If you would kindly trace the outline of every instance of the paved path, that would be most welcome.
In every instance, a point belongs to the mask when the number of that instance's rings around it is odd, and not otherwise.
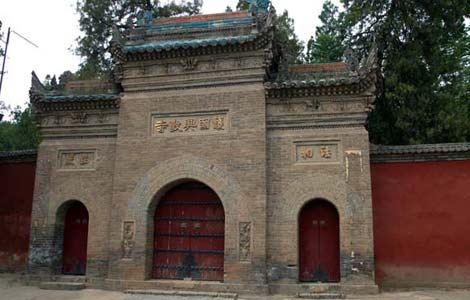
[[[80,291],[58,291],[42,290],[36,287],[25,286],[12,277],[4,276],[0,276],[0,300],[215,300],[214,298],[184,297],[152,296],[140,296],[128,295],[118,292],[113,292],[100,290],[88,289]],[[470,300],[470,290],[451,290],[447,291],[439,290],[428,290],[424,291],[386,293],[372,296],[351,296],[347,299],[356,300]],[[241,300],[291,300],[291,298],[282,296],[271,296],[267,297],[260,296],[256,297],[240,297]]]

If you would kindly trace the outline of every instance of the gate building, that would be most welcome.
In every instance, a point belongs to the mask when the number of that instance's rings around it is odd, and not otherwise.
[[[272,8],[253,6],[249,11],[152,20],[146,13],[123,33],[116,29],[111,44],[114,67],[113,79],[109,81],[78,81],[65,79],[51,90],[44,87],[33,72],[31,99],[43,139],[38,152],[28,269],[30,278],[49,278],[63,274],[86,275],[87,285],[116,289],[175,288],[196,290],[262,293],[307,293],[320,286],[332,287],[347,292],[374,292],[374,258],[368,133],[364,126],[374,100],[376,75],[374,51],[360,63],[348,53],[344,62],[315,65],[287,65],[275,33],[275,13]]]

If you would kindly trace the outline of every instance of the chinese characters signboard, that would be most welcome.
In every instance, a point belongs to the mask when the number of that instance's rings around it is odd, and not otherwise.
[[[327,142],[316,141],[314,142],[308,142],[296,143],[295,147],[296,151],[296,161],[302,163],[318,163],[339,162],[338,154],[339,156],[339,142],[333,142],[329,141]]]
[[[154,115],[152,116],[151,131],[153,136],[189,135],[215,133],[222,133],[228,130],[229,126],[227,111],[222,112],[208,112],[198,113]]]
[[[96,155],[95,151],[92,150],[88,151],[59,151],[59,163],[60,169],[83,170],[83,169],[88,170],[95,168],[95,159]]]

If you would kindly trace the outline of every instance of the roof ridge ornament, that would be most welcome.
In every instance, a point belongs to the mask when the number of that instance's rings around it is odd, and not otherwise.
[[[153,12],[150,10],[140,10],[136,17],[137,19],[137,26],[145,26],[152,25],[153,21]]]
[[[344,60],[348,66],[350,70],[350,71],[354,72],[358,70],[359,66],[359,60],[355,54],[354,50],[352,48],[348,48],[344,51],[343,56]]]
[[[250,9],[251,12],[257,14],[260,12],[266,13],[268,10],[270,6],[270,0],[246,0],[249,5]],[[254,12],[253,9],[256,9]]]

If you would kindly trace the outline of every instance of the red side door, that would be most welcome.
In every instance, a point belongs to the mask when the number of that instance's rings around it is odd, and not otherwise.
[[[86,271],[87,251],[88,229],[88,223],[89,219],[87,210],[83,204],[79,203],[74,203],[68,210],[65,218],[63,252],[63,273],[70,275],[85,275]]]
[[[339,225],[339,217],[336,208],[331,204],[322,200],[315,200],[306,205],[301,212],[299,220],[299,246],[300,258],[299,279],[303,282],[340,282]]]
[[[189,278],[197,280],[223,281],[224,247],[224,212],[223,207],[217,195],[208,187],[199,183],[187,183],[178,186],[167,193],[160,201],[155,213],[155,233],[153,277],[159,279],[182,279]]]

